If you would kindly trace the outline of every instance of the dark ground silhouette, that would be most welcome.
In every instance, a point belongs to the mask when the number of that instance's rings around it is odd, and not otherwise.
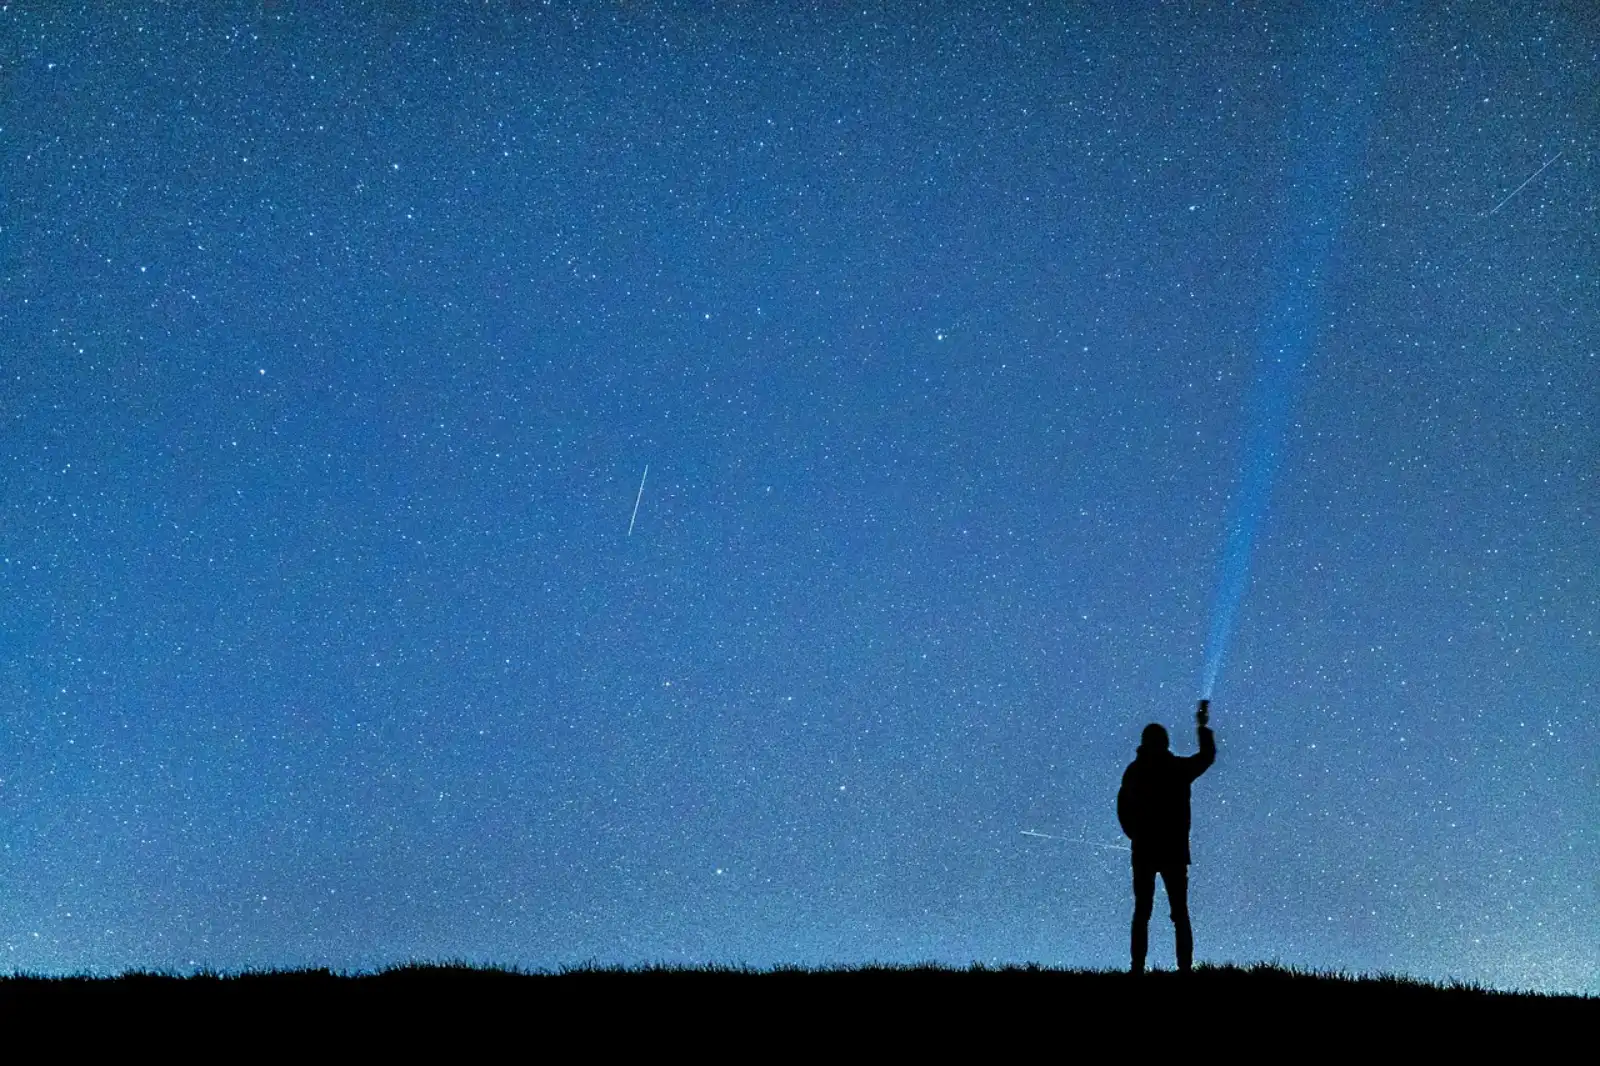
[[[1182,1044],[1202,1033],[1230,1053],[1289,1048],[1325,1050],[1332,1044],[1391,1048],[1408,1034],[1437,1051],[1441,1043],[1476,1043],[1502,1032],[1545,1041],[1564,1033],[1587,1035],[1600,1023],[1600,998],[1503,993],[1461,986],[1443,987],[1390,978],[1360,980],[1300,974],[1269,967],[1247,969],[1200,967],[1190,976],[1161,971],[1144,975],[1023,968],[954,970],[930,967],[768,972],[721,969],[595,970],[546,975],[450,967],[414,967],[350,978],[319,971],[192,978],[139,975],[110,979],[0,979],[0,1012],[18,1032],[52,1033],[64,1041],[91,1031],[169,1039],[236,1053],[264,1040],[288,1045],[337,1033],[345,1042],[412,1046],[412,1039],[450,1040],[453,1046],[513,1038],[529,1050],[577,1046],[587,1052],[628,1046],[657,1051],[682,1048],[743,1057],[809,1051],[978,1049],[990,1054],[1044,1043],[1056,1053],[1107,1046]]]

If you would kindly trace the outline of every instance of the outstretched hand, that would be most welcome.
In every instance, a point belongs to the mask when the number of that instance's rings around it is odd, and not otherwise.
[[[1196,713],[1196,721],[1199,728],[1207,728],[1209,717],[1208,701],[1202,700]]]

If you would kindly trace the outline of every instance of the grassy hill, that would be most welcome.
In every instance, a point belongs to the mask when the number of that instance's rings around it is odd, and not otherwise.
[[[1212,1043],[1314,1047],[1403,1038],[1466,1042],[1522,1033],[1536,1040],[1589,1033],[1600,1023],[1600,998],[1501,992],[1461,985],[1439,986],[1406,979],[1308,974],[1274,967],[1203,967],[1190,976],[1159,972],[1136,978],[1120,973],[1014,968],[877,967],[762,971],[721,968],[580,969],[548,974],[443,966],[410,966],[362,976],[309,971],[185,977],[139,974],[107,978],[14,977],[0,980],[0,1009],[7,1017],[56,1026],[91,1018],[115,1023],[135,1018],[154,1030],[289,1033],[336,1028],[391,1038],[426,1033],[470,1038],[520,1033],[542,1044],[581,1038],[596,1047],[641,1042],[659,1046],[743,1048],[764,1054],[798,1046],[961,1047],[994,1050],[1040,1043],[1080,1049],[1108,1043]]]

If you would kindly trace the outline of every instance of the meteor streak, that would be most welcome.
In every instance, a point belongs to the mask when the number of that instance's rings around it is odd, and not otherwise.
[[[1102,843],[1079,838],[1070,838],[1048,834],[1031,830],[1021,830],[1021,835],[1042,839],[1078,844],[1108,850],[1131,851],[1129,846],[1123,845]]]
[[[1485,217],[1491,217],[1507,204],[1551,165],[1562,157],[1564,149],[1546,162],[1487,213]]]
[[[645,483],[648,473],[648,465],[646,463],[636,498],[635,504],[628,529],[627,536],[630,537],[635,525]]]

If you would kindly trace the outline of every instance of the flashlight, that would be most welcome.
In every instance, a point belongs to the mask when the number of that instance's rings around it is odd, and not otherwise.
[[[1202,727],[1206,726],[1208,722],[1209,712],[1209,699],[1200,699],[1198,702],[1198,708],[1196,714],[1196,720],[1198,725]]]

